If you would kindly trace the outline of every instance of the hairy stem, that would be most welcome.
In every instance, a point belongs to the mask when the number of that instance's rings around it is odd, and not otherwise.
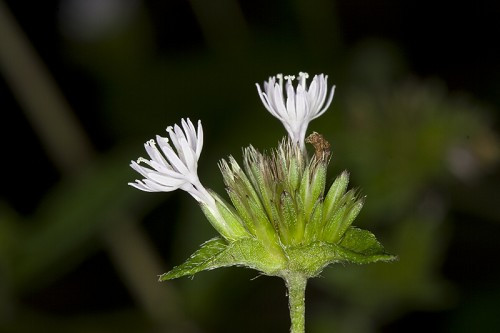
[[[305,333],[305,291],[307,282],[307,278],[303,274],[299,273],[291,273],[285,277],[286,284],[288,289],[289,305],[291,321],[291,333]]]

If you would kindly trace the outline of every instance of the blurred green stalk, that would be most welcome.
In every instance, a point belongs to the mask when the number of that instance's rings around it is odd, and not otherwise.
[[[0,68],[13,92],[51,159],[64,175],[74,175],[85,165],[92,160],[95,153],[88,138],[50,73],[46,68],[4,3],[0,0]],[[162,265],[146,236],[136,222],[123,217],[127,214],[117,214],[116,219],[120,221],[129,220],[128,223],[111,223],[112,228],[104,228],[101,239],[124,280],[132,295],[134,295],[150,318],[164,325],[169,321],[175,323],[182,322],[182,315],[169,302],[176,298],[175,291],[169,286],[152,285],[149,277],[155,277],[162,269]],[[137,272],[136,262],[141,262],[141,271]]]

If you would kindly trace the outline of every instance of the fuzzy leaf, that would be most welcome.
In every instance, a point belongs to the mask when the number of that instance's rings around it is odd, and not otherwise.
[[[277,252],[264,247],[261,242],[252,238],[247,238],[234,241],[228,244],[223,240],[219,238],[215,238],[202,245],[200,249],[193,254],[186,262],[174,268],[170,271],[160,276],[159,280],[164,281],[186,276],[193,275],[204,270],[209,270],[221,267],[238,266],[242,266],[254,269],[268,275],[273,275],[282,270],[285,264],[284,256]]]
[[[351,227],[347,231],[343,239],[339,244],[335,244],[319,241],[311,243],[305,246],[294,247],[287,249],[290,265],[290,270],[299,271],[310,277],[314,277],[321,273],[324,268],[330,264],[342,262],[347,262],[359,264],[363,264],[372,263],[380,261],[392,261],[396,259],[394,255],[387,254],[381,244],[376,240],[374,235],[368,231]]]
[[[164,281],[188,275],[193,275],[201,271],[209,268],[211,261],[227,248],[227,244],[222,238],[214,238],[202,244],[200,249],[197,251],[181,265],[175,267],[170,271],[161,275],[158,281]]]
[[[357,263],[367,263],[379,261],[387,261],[394,260],[396,257],[386,253],[383,247],[372,233],[368,231],[354,227],[350,227],[345,233],[339,244],[341,247],[353,253],[352,259],[348,260]]]

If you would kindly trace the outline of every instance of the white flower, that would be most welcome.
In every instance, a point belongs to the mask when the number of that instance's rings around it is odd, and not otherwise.
[[[151,140],[145,143],[145,149],[149,156],[150,160],[140,157],[137,161],[132,161],[130,166],[145,178],[142,180],[137,180],[129,185],[141,190],[149,192],[167,192],[179,189],[186,191],[193,196],[196,200],[209,206],[210,208],[215,209],[215,201],[213,198],[200,182],[197,173],[198,160],[200,156],[203,144],[203,132],[201,121],[198,121],[198,127],[197,131],[191,121],[182,119],[181,122],[182,128],[176,124],[174,127],[170,126],[166,129],[170,136],[170,140],[175,148],[175,152],[169,143],[169,139],[165,137],[157,136],[156,140]],[[141,162],[147,166],[140,166]]]
[[[258,84],[256,84],[261,100],[268,111],[282,122],[292,141],[298,143],[301,148],[304,149],[304,141],[308,125],[310,121],[322,115],[330,105],[334,95],[335,86],[333,86],[327,99],[328,90],[327,83],[328,76],[322,74],[314,76],[309,88],[307,88],[306,79],[310,76],[306,73],[300,72],[297,79],[298,84],[295,90],[291,82],[296,78],[292,75],[286,76],[279,74],[274,77],[270,77],[268,81],[264,83],[264,93]],[[283,79],[287,80],[285,88],[287,97],[285,101]]]

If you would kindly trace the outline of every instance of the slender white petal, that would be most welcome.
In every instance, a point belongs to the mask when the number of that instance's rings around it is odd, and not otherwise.
[[[201,154],[203,143],[203,132],[201,121],[198,121],[197,130],[193,124],[189,119],[181,119],[181,126],[177,125],[167,127],[166,131],[168,132],[170,139],[156,135],[156,140],[151,140],[145,143],[145,149],[150,159],[140,158],[136,161],[132,161],[130,165],[137,172],[145,178],[128,184],[143,191],[152,192],[166,192],[181,189],[189,193],[197,200],[207,205],[212,209],[216,209],[215,202],[213,198],[200,182],[197,173],[198,160]],[[169,142],[174,146],[172,147]]]
[[[308,125],[310,121],[322,115],[330,105],[334,96],[335,86],[332,87],[328,96],[328,76],[322,74],[314,76],[308,88],[306,83],[309,76],[307,73],[300,72],[297,78],[298,83],[295,89],[292,83],[296,76],[284,76],[281,74],[269,78],[263,85],[264,89],[262,90],[259,84],[256,84],[259,96],[264,106],[271,114],[282,122],[291,140],[297,143],[304,150],[304,141]]]
[[[135,180],[137,181],[134,183],[131,182],[127,184],[131,186],[132,186],[140,190],[148,192],[153,192],[153,191],[143,184],[143,182],[139,180]]]
[[[196,150],[195,148],[197,158],[199,159],[202,150],[203,144],[203,129],[201,123],[201,121],[198,121],[198,133],[196,145]]]

